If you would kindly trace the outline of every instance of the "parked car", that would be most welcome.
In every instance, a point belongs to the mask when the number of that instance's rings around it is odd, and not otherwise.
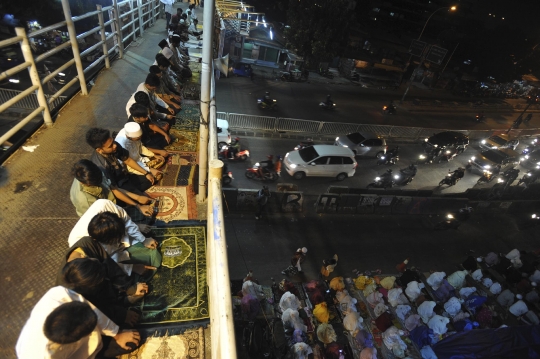
[[[485,150],[492,149],[498,149],[509,148],[515,150],[519,143],[519,139],[512,139],[506,134],[497,134],[485,139],[480,142],[480,147]]]
[[[469,138],[464,134],[459,132],[451,131],[445,131],[433,135],[430,137],[425,139],[423,146],[426,153],[432,153],[434,149],[447,149],[453,151],[454,149],[457,154],[460,154],[465,151],[465,150],[469,144]]]
[[[353,152],[348,148],[329,145],[313,145],[297,151],[291,151],[286,154],[283,162],[287,173],[297,179],[301,179],[306,176],[335,177],[339,182],[354,175],[357,164],[354,158]]]
[[[217,119],[217,126],[218,144],[218,148],[220,148],[225,145],[227,145],[231,143],[231,137],[229,131],[229,126],[228,121],[221,119]]]
[[[357,132],[342,136],[336,137],[334,145],[349,148],[353,152],[355,156],[366,156],[379,158],[385,154],[388,147],[386,143],[385,139],[379,138],[368,138]]]
[[[507,148],[502,149],[493,149],[481,152],[478,156],[472,156],[468,163],[471,165],[471,170],[476,170],[481,172],[482,174],[484,170],[491,171],[498,165],[501,165],[500,173],[516,166],[520,163],[520,157],[518,153],[511,149]]]

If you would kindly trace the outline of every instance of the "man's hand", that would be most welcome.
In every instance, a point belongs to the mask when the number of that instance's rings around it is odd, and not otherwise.
[[[153,185],[155,181],[155,179],[154,175],[150,172],[151,173],[147,173],[145,176],[151,183]]]
[[[150,225],[139,223],[141,224],[137,224],[138,228],[139,228],[140,232],[145,233],[149,233],[151,230],[151,226],[148,226]]]
[[[158,160],[163,161],[165,161],[165,158],[163,158],[167,155],[163,156],[159,154],[154,153],[154,157]],[[161,172],[163,171],[158,171]]]
[[[171,139],[169,135],[170,134],[165,133],[165,134],[164,136],[168,144],[170,144],[171,140]]]
[[[153,250],[157,249],[158,245],[158,242],[154,239],[150,237],[145,239],[144,243],[143,243],[146,248],[153,249]]]
[[[150,171],[154,177],[154,178],[156,177],[158,173],[163,173],[163,172],[153,168],[150,168]]]
[[[137,283],[136,291],[134,295],[138,296],[142,296],[148,293],[148,285],[145,283]],[[138,266],[138,265],[134,265],[133,269],[135,269],[136,266]],[[146,267],[147,266],[141,265],[144,267]]]
[[[139,320],[140,316],[137,312],[130,309],[128,309],[126,314],[125,323],[131,326],[134,326]]]
[[[167,109],[168,111],[171,115],[175,115],[175,112],[173,108],[172,107],[168,107]]]
[[[159,156],[161,156],[163,158],[167,157],[169,154],[169,152],[165,150],[152,150],[152,153],[153,151],[156,157]]]
[[[166,118],[170,120],[171,120],[175,119],[175,115],[171,115],[173,114],[169,115],[166,115]]]
[[[139,205],[138,207],[141,213],[146,216],[152,216],[153,214],[153,207],[149,205]]]
[[[130,343],[130,342],[136,345],[136,348],[139,344],[140,339],[140,335],[138,331],[134,330],[123,330],[118,333],[118,334],[114,336],[114,338],[116,342],[122,349],[127,350],[132,350],[136,349],[126,344]]]
[[[175,100],[180,101],[181,101],[181,96],[173,94],[172,96]]]

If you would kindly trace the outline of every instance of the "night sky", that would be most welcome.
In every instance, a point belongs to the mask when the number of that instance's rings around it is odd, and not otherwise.
[[[482,15],[488,17],[489,13],[495,14],[497,19],[504,17],[506,22],[512,27],[520,27],[528,31],[533,31],[535,35],[540,35],[540,23],[538,19],[540,15],[540,1],[536,0],[515,0],[511,1],[507,0],[480,0],[478,2],[479,8],[485,9],[485,13]]]

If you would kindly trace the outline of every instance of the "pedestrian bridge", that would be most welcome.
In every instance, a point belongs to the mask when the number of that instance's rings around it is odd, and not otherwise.
[[[166,37],[163,5],[157,0],[126,0],[104,8],[98,5],[96,11],[80,16],[69,18],[58,24],[26,34],[24,29],[18,27],[16,36],[0,42],[0,48],[20,44],[24,59],[22,63],[0,74],[2,80],[29,69],[31,86],[23,92],[12,92],[2,99],[0,113],[6,113],[18,106],[34,107],[10,123],[10,129],[0,133],[0,145],[24,141],[22,148],[10,147],[0,171],[0,224],[3,234],[0,240],[3,290],[0,312],[4,324],[0,329],[0,358],[15,358],[14,347],[21,329],[35,304],[47,290],[53,287],[67,248],[67,238],[78,218],[68,196],[73,177],[69,170],[77,160],[90,157],[92,150],[85,142],[85,134],[91,127],[100,127],[119,132],[127,120],[125,106],[130,96],[144,80],[158,50],[158,42]],[[182,110],[177,117],[177,126],[171,130],[178,141],[170,149],[174,154],[165,169],[166,174],[159,184],[150,190],[150,195],[161,199],[153,236],[168,243],[163,249],[163,265],[153,280],[155,296],[149,294],[141,306],[143,313],[141,332],[157,341],[171,337],[169,344],[178,357],[188,356],[172,344],[176,339],[189,340],[202,353],[200,358],[235,358],[236,354],[221,195],[221,161],[217,160],[217,138],[215,104],[212,91],[213,87],[212,59],[219,43],[219,29],[214,29],[214,1],[205,1],[205,8],[195,9],[205,32],[202,49],[193,49],[203,60],[191,62],[193,77],[184,84]],[[56,29],[67,27],[71,40],[38,56],[30,50],[34,39]],[[54,56],[64,49],[73,50],[74,58],[45,74],[38,71],[43,60]],[[56,82],[52,89],[46,85],[70,67],[74,76],[62,86]],[[82,19],[93,21],[95,27],[83,33],[74,30]],[[18,137],[17,132],[34,126],[42,126],[27,139]],[[93,37],[100,39],[85,49],[80,49],[81,39]],[[168,298],[165,306],[150,308],[152,299]],[[97,50],[101,52],[90,62],[83,60]],[[62,1],[65,13],[70,14],[68,2]],[[176,3],[174,7],[187,8],[188,3]]]

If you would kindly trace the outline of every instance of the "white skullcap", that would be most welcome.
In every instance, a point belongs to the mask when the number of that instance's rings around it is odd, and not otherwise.
[[[517,294],[516,297],[516,298],[520,300],[524,298],[523,297],[521,294]]]
[[[477,262],[482,262],[482,258],[480,257],[478,257],[477,260]]]
[[[124,129],[125,132],[127,137],[135,138],[143,136],[142,135],[142,131],[139,124],[135,122],[129,122],[125,124]]]
[[[301,247],[303,248],[299,248],[298,247],[297,252],[301,252],[305,254],[308,251],[306,247]]]

